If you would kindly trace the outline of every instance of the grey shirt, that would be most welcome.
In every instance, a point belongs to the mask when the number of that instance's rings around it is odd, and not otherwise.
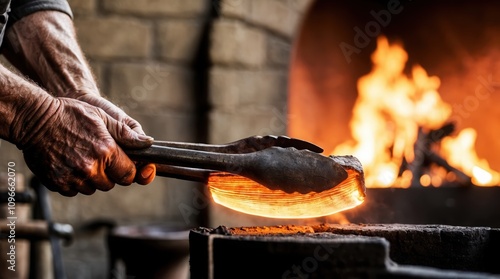
[[[67,14],[71,17],[73,16],[69,5],[66,0],[0,0],[0,46],[3,41],[3,38],[7,27],[23,17],[35,12],[45,10],[53,10],[62,12]]]

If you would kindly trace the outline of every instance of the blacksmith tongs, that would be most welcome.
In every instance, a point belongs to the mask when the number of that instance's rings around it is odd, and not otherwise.
[[[332,188],[346,179],[347,175],[345,169],[326,156],[320,154],[323,149],[309,142],[284,136],[253,136],[226,144],[220,145],[164,141],[155,141],[151,147],[141,150],[128,150],[127,153],[131,159],[140,162],[155,163],[157,168],[157,175],[195,181],[206,182],[211,172],[218,171],[231,173],[249,178],[273,190],[279,189],[284,191],[305,193],[313,191],[319,192]]]

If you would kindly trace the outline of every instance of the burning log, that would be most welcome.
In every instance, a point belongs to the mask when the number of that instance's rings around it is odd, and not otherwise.
[[[435,130],[430,130],[428,133],[424,132],[422,128],[419,128],[417,140],[414,145],[414,151],[415,157],[413,161],[409,163],[407,167],[411,172],[413,176],[412,177],[411,187],[421,186],[422,184],[420,180],[423,175],[428,172],[432,164],[442,167],[448,172],[450,172],[454,174],[456,178],[455,182],[457,185],[470,186],[472,185],[471,181],[471,177],[467,175],[463,172],[449,164],[446,159],[445,159],[433,150],[433,146],[438,144],[444,138],[452,133],[455,129],[455,125],[452,123],[447,123],[440,128]]]

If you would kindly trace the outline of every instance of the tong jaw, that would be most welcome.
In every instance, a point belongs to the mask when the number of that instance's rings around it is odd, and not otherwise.
[[[228,144],[228,146],[233,146],[235,153],[248,153],[258,151],[272,147],[280,147],[284,148],[293,147],[298,150],[302,150],[306,149],[316,153],[320,153],[323,152],[323,149],[309,142],[298,139],[292,138],[285,136],[279,136],[267,135],[265,136],[254,136],[250,137]]]
[[[268,135],[264,136],[252,136],[229,143],[220,145],[209,144],[174,142],[164,141],[155,141],[153,145],[165,146],[203,151],[220,153],[239,154],[249,153],[258,151],[272,147],[282,147],[284,148],[293,147],[299,150],[308,150],[317,153],[322,153],[323,149],[316,145],[306,141],[285,136],[279,136]]]
[[[178,153],[179,157],[190,161],[194,161],[207,152],[212,153],[211,160],[218,158],[223,161],[228,160],[228,158],[222,160],[221,156],[230,156],[240,154],[245,154],[246,158],[255,157],[253,165],[249,164],[250,168],[256,164],[260,166],[267,164],[272,164],[274,160],[271,155],[275,155],[281,158],[285,155],[292,156],[290,153],[296,154],[302,154],[298,157],[307,157],[307,152],[311,156],[315,153],[322,153],[323,149],[318,146],[306,141],[285,136],[265,135],[267,136],[252,136],[229,143],[220,145],[197,143],[176,142],[168,141],[155,141],[149,152],[156,153],[164,153],[170,157]],[[175,163],[162,160],[164,159],[161,155],[156,158],[161,157],[161,161],[156,161],[157,175],[162,176],[201,182],[206,182],[210,173],[219,168],[212,169],[208,166],[202,167],[198,164],[197,166],[179,165]],[[135,157],[144,157],[144,151],[128,151],[129,156],[135,153]],[[264,182],[268,182],[269,186],[284,185],[279,181],[270,182],[267,177]],[[266,160],[262,158],[263,152],[268,155]],[[272,147],[278,147],[288,150],[277,150]],[[291,165],[293,163],[297,164],[296,160],[289,160]],[[337,170],[337,175],[343,170]],[[275,153],[281,151],[281,155]],[[340,175],[339,179],[344,179]],[[293,189],[283,189],[286,191]],[[252,176],[251,173],[246,176]],[[195,153],[202,150],[203,152]]]

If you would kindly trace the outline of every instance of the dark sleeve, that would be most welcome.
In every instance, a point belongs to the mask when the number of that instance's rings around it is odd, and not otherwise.
[[[25,16],[38,11],[47,10],[53,10],[62,12],[68,14],[71,18],[73,15],[70,6],[66,0],[12,0],[10,7],[11,10],[9,14],[9,24],[11,24]]]

